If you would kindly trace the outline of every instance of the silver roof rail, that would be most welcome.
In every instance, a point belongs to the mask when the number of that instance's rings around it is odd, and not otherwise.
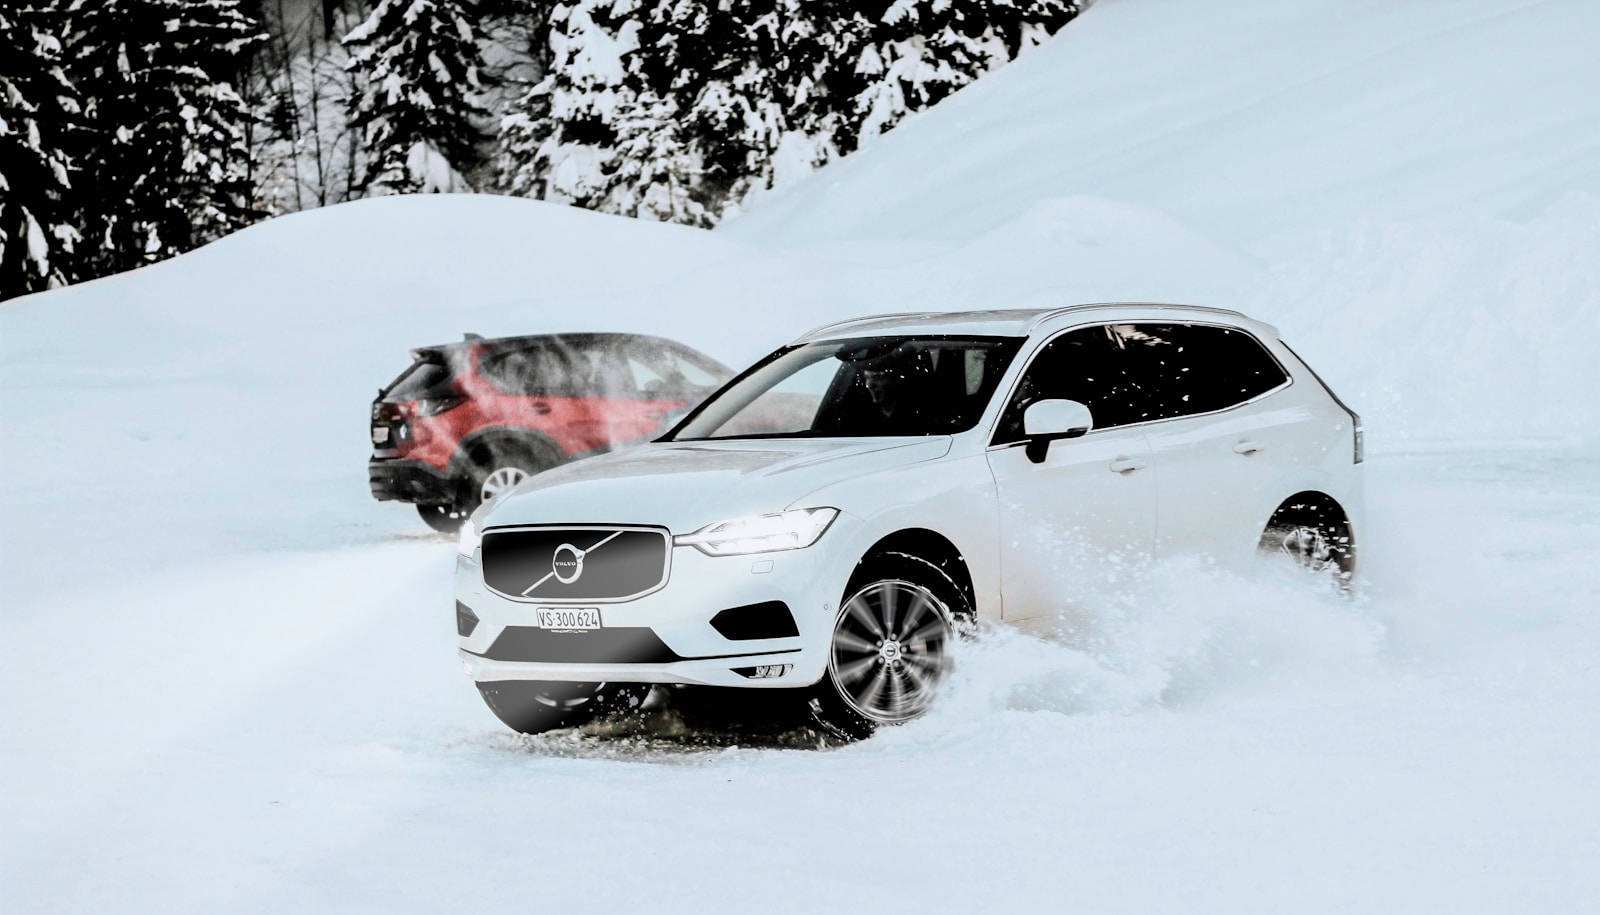
[[[1207,306],[1167,303],[1135,302],[1101,302],[1097,303],[1085,303],[1038,311],[1025,328],[1024,333],[1031,333],[1043,324],[1056,318],[1078,312],[1125,307],[1134,307],[1189,312],[1218,314],[1246,320],[1252,320],[1238,311]],[[871,315],[823,324],[810,330],[797,339],[803,340],[810,339],[822,334],[836,332],[850,327],[898,319],[950,317],[956,320],[971,312],[954,311],[950,312],[922,311]]]
[[[1073,305],[1042,312],[1029,323],[1026,332],[1031,333],[1044,323],[1055,318],[1081,311],[1125,307],[1135,307],[1190,312],[1199,312],[1225,315],[1246,320],[1252,320],[1242,313],[1234,310],[1207,306],[1167,303],[1139,302],[1104,302]]]
[[[889,313],[860,317],[827,323],[816,327],[801,335],[799,339],[806,339],[821,333],[840,329],[854,325],[870,323],[887,319],[917,317],[939,313],[933,312],[905,312],[901,313]]]

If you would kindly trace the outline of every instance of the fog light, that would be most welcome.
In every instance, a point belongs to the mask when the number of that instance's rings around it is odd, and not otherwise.
[[[785,676],[792,670],[793,665],[789,664],[781,665],[767,665],[754,667],[734,669],[734,672],[749,679],[767,679]]]

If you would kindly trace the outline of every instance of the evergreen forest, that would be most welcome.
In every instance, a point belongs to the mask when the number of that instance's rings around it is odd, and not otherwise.
[[[0,299],[116,273],[172,257],[267,217],[375,195],[441,192],[498,193],[565,203],[609,213],[709,228],[765,193],[859,147],[1049,37],[1078,14],[1077,0],[233,0],[9,0],[0,7]]]

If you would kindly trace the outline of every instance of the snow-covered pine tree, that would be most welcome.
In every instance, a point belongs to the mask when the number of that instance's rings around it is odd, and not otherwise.
[[[343,39],[352,54],[349,66],[364,75],[365,86],[356,104],[354,122],[361,130],[369,164],[362,184],[369,194],[471,190],[462,175],[474,164],[478,131],[472,120],[488,116],[479,102],[480,36],[475,17],[467,14],[460,0],[381,0],[366,21]]]
[[[771,163],[786,125],[779,80],[782,57],[779,0],[694,0],[705,12],[682,36],[680,75],[675,86],[687,141],[697,151],[700,162],[698,194],[708,212],[719,218],[731,207],[736,207],[752,190],[765,187],[770,183]],[[686,0],[675,5],[681,9],[691,4]]]
[[[210,75],[237,71],[242,53],[264,39],[256,25],[238,11],[236,0],[71,0],[66,50],[67,74],[80,91],[90,129],[87,143],[74,146],[79,169],[75,192],[83,238],[79,248],[83,278],[99,276],[171,257],[252,222],[243,122],[251,116],[230,84]]]
[[[78,234],[73,224],[70,164],[64,151],[70,144],[69,136],[81,116],[77,94],[62,70],[59,9],[39,2],[12,9],[0,8],[0,300],[64,284],[76,278],[71,259]]]
[[[1088,1],[1070,0],[979,0],[979,9],[994,33],[1006,46],[1008,59],[1013,59],[1026,50],[1043,42],[1074,18],[1088,5]]]
[[[292,212],[342,202],[359,194],[356,184],[362,171],[361,148],[351,122],[354,100],[362,83],[359,74],[346,69],[350,55],[339,39],[366,19],[369,13],[351,14],[340,8],[330,10],[332,39],[325,30],[328,20],[315,9],[294,9],[280,5],[286,0],[275,0],[269,9],[271,41],[253,56],[246,96],[261,120],[251,136],[257,206],[270,213]]]
[[[775,22],[776,48],[774,65],[779,103],[785,115],[785,126],[772,165],[772,180],[781,184],[856,148],[854,100],[868,85],[855,66],[871,36],[873,25],[859,10],[857,0],[776,0],[771,8]]]
[[[1076,15],[1078,5],[1072,0],[971,0],[957,4],[948,0],[874,0],[857,6],[857,13],[871,22],[870,36],[854,62],[855,72],[867,83],[852,105],[859,140],[867,140],[890,129],[908,114],[928,107],[1011,59],[1025,46],[1038,43]]]
[[[574,0],[557,4],[550,14],[550,69],[543,79],[525,92],[513,111],[501,121],[500,151],[505,185],[512,194],[572,204],[605,212],[622,212],[629,203],[617,200],[615,179],[619,166],[619,118],[635,110],[634,90],[627,84],[624,57],[637,48],[640,22],[625,15],[632,12],[631,0]]]

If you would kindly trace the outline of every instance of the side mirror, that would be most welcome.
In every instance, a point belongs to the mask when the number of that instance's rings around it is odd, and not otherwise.
[[[1031,462],[1039,463],[1045,460],[1050,443],[1055,440],[1082,436],[1093,428],[1092,414],[1086,405],[1072,400],[1040,400],[1026,408],[1023,419],[1024,433],[1027,438],[1026,453]]]

